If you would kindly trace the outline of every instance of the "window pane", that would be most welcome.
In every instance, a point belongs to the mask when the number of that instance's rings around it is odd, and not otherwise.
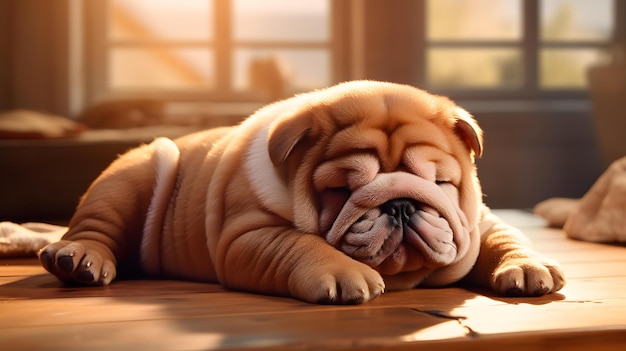
[[[613,0],[541,0],[540,10],[541,36],[542,40],[565,41],[598,40],[606,40],[610,38],[611,32],[613,25]]]
[[[110,38],[114,40],[165,39],[176,40],[210,40],[213,36],[213,29],[210,20],[213,16],[213,2],[209,0],[111,0],[110,12],[111,16],[110,27]]]
[[[487,48],[466,49],[448,48],[435,48],[429,50],[427,55],[428,71],[428,80],[431,87],[459,88],[510,88],[519,87],[523,84],[522,60],[521,53],[518,49],[508,48],[497,49]]]
[[[594,49],[543,49],[540,53],[540,84],[542,88],[552,89],[556,88],[575,89],[585,88],[587,84],[586,75],[587,68],[598,59],[598,51]]]
[[[199,88],[211,86],[213,82],[213,55],[209,49],[171,49],[165,48],[159,49],[117,48],[110,51],[110,65],[109,86],[115,89],[120,88],[164,89],[177,88]]]
[[[521,0],[428,0],[427,5],[427,37],[431,40],[513,40],[520,39],[522,31]]]
[[[329,39],[329,5],[328,0],[236,0],[233,1],[234,35],[235,40],[266,40],[275,41],[281,40],[306,41],[324,41]]]
[[[326,86],[330,84],[330,57],[328,51],[319,49],[286,49],[274,50],[252,49],[240,49],[235,51],[234,62],[234,87],[238,90],[267,90],[269,86],[277,86],[276,82],[281,80],[276,76],[282,76],[284,82],[288,82],[289,86],[284,86],[284,93],[288,95],[294,92],[308,90]]]

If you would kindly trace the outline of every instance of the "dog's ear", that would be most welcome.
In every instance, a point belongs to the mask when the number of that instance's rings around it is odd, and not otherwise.
[[[276,119],[269,128],[268,141],[268,149],[270,158],[275,167],[283,164],[291,154],[296,146],[306,139],[315,137],[316,131],[320,128],[317,128],[323,117],[318,115],[321,109],[317,109],[307,105],[285,113]]]
[[[456,133],[474,153],[476,157],[481,158],[483,151],[483,140],[482,131],[473,117],[465,110],[457,106],[454,113],[455,121],[454,129]]]
[[[297,115],[282,121],[279,123],[274,123],[270,128],[268,138],[268,149],[271,161],[276,166],[281,165],[288,157],[294,148],[300,141],[306,137],[310,130],[311,126],[307,122],[307,118]]]

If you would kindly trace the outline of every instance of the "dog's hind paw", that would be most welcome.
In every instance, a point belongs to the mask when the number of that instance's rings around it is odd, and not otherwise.
[[[102,244],[90,241],[86,242],[61,240],[61,241],[50,244],[44,248],[39,252],[39,259],[43,267],[62,281],[66,283],[73,283],[83,285],[107,285],[115,278],[116,274],[115,260],[113,255],[107,247]]]

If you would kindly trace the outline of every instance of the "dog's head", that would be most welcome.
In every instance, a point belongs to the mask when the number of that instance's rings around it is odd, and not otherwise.
[[[473,158],[482,154],[482,133],[471,115],[444,97],[435,96],[410,86],[367,81],[345,83],[296,98],[296,102],[269,126],[267,141],[270,159],[287,183],[293,208],[293,222],[300,230],[320,234],[332,245],[351,257],[368,265],[380,272],[389,288],[408,288],[423,282],[435,285],[446,284],[459,279],[470,270],[478,254],[479,240],[476,228],[482,199]]]

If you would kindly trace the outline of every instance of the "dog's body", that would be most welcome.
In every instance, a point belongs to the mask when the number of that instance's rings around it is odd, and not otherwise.
[[[266,106],[238,126],[200,132],[173,141],[164,138],[131,151],[116,160],[89,188],[70,223],[70,229],[61,241],[50,245],[39,253],[43,266],[63,281],[89,284],[109,284],[118,270],[140,267],[142,274],[220,283],[229,288],[298,298],[310,302],[358,303],[371,300],[386,289],[406,289],[418,286],[443,286],[464,278],[503,293],[522,295],[539,295],[559,290],[565,282],[558,265],[530,248],[523,234],[499,222],[484,204],[473,160],[482,153],[482,133],[470,115],[444,97],[434,96],[413,87],[361,80],[306,94]]]

